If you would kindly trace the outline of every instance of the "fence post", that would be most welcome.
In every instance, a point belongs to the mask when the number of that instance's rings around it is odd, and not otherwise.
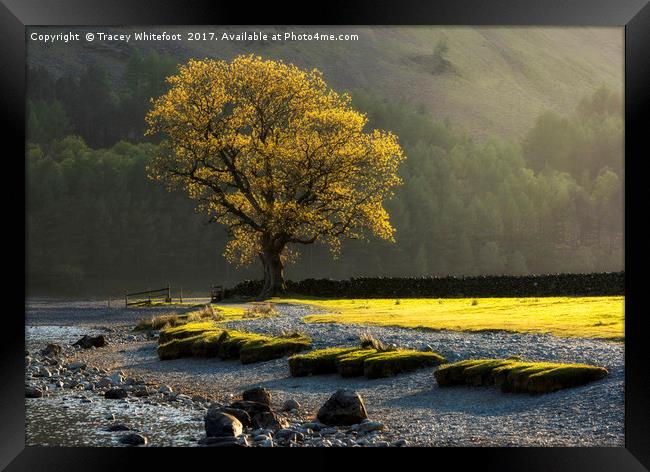
[[[183,301],[182,287],[182,285],[180,288],[180,302],[182,305]]]
[[[128,297],[126,289],[124,292],[125,300],[125,308],[128,308]]]
[[[170,284],[168,281],[167,290],[167,297],[166,301],[167,303],[171,303],[172,302],[171,295],[171,291]]]

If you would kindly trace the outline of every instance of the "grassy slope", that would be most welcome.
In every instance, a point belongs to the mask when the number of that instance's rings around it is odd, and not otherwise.
[[[598,338],[620,340],[624,338],[624,297],[550,297],[546,298],[488,298],[472,299],[400,299],[398,305],[396,299],[354,299],[350,300],[280,299],[275,301],[308,304],[329,311],[329,313],[311,315],[304,318],[309,322],[331,322],[468,331],[497,330],[538,333],[547,332],[557,336]]]
[[[452,27],[353,27],[342,31],[359,33],[361,39],[356,42],[284,42],[262,45],[258,42],[198,41],[102,44],[98,41],[49,45],[28,41],[28,60],[33,64],[46,66],[59,73],[77,69],[89,62],[97,62],[107,67],[116,77],[120,73],[132,47],[151,48],[173,55],[183,61],[190,57],[212,57],[228,59],[238,54],[255,52],[266,57],[283,59],[304,67],[316,67],[324,71],[325,78],[331,86],[341,90],[364,90],[391,99],[403,97],[415,105],[422,103],[441,119],[447,117],[479,139],[495,134],[518,138],[529,128],[540,111],[549,109],[564,113],[571,111],[579,99],[604,84],[623,92],[623,28],[559,28],[488,27],[480,28]],[[448,57],[453,67],[452,71],[439,74],[431,73],[430,59],[435,43],[445,37],[449,47]],[[292,28],[280,30],[336,32],[342,28],[314,27]],[[226,31],[219,27],[191,27],[192,31]],[[164,27],[160,31],[188,31],[188,28]],[[244,28],[232,27],[237,33]]]

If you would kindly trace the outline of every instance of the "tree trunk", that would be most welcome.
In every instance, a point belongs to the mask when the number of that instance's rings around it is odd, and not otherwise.
[[[286,288],[284,280],[283,265],[280,256],[281,251],[274,249],[265,249],[260,255],[263,264],[264,272],[264,281],[262,291],[260,295],[261,298],[268,298],[285,292]]]

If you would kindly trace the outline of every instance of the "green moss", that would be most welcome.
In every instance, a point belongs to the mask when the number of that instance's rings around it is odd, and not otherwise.
[[[336,368],[339,374],[344,377],[356,377],[364,375],[364,363],[366,359],[373,355],[377,354],[378,351],[374,349],[359,349],[354,351],[337,357],[335,362],[336,364]]]
[[[310,375],[327,374],[338,372],[344,377],[365,376],[369,378],[378,378],[396,375],[400,373],[413,371],[422,368],[438,365],[444,361],[443,357],[436,353],[408,350],[380,351],[355,347],[341,347],[318,350],[303,354],[293,356],[289,358],[289,364],[291,375],[296,377]]]
[[[242,347],[240,351],[240,360],[244,364],[269,360],[279,358],[291,354],[309,349],[311,346],[311,340],[307,337],[287,337],[256,339],[246,342]]]
[[[194,322],[164,329],[160,331],[159,338],[159,344],[163,344],[172,340],[173,339],[181,339],[211,332],[222,332],[223,330],[219,328],[211,321],[202,321],[200,322]]]
[[[393,376],[401,373],[414,371],[422,368],[436,366],[444,362],[445,358],[435,352],[424,352],[405,350],[380,352],[365,358],[363,365],[363,375],[369,378],[381,378]]]
[[[193,357],[193,344],[201,338],[200,334],[195,336],[178,339],[173,339],[158,346],[157,351],[158,355],[161,360],[167,360],[185,357]]]
[[[337,347],[318,350],[303,354],[295,355],[289,358],[289,365],[291,376],[298,377],[310,375],[319,375],[337,373],[336,362],[337,356],[358,350],[360,348],[350,347]]]
[[[212,332],[208,332],[197,336],[191,347],[192,357],[203,357],[208,358],[217,357],[219,354],[219,340],[223,332],[222,330]]]
[[[273,337],[235,330],[227,330],[220,328],[211,322],[194,322],[180,326],[166,329],[161,331],[159,342],[158,353],[161,360],[173,359],[183,357],[219,357],[223,359],[240,359],[242,363],[258,362],[278,358],[311,348],[311,341],[307,336],[295,334],[289,336]]]
[[[568,364],[541,362],[526,362],[518,360],[500,359],[483,359],[479,360],[468,360],[440,366],[435,373],[436,380],[441,387],[457,385],[498,385],[503,392],[528,393],[545,393],[576,386],[600,379],[606,376],[608,372],[605,368],[586,364]]]

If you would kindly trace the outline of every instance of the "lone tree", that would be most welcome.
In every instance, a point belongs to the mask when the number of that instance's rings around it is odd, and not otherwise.
[[[215,60],[191,60],[168,79],[170,90],[154,101],[147,118],[148,134],[162,133],[165,137],[159,154],[153,157],[148,169],[150,178],[164,182],[172,189],[183,189],[197,204],[197,210],[208,213],[211,221],[224,224],[230,237],[224,253],[229,261],[244,264],[260,257],[264,268],[263,297],[284,291],[283,263],[290,252],[288,244],[326,243],[336,255],[342,237],[362,239],[369,233],[394,242],[394,230],[383,202],[401,182],[396,172],[404,156],[394,134],[378,130],[364,131],[367,121],[364,115],[352,109],[349,94],[339,94],[328,88],[319,70],[304,71],[293,65],[249,55],[236,57],[231,63]]]

